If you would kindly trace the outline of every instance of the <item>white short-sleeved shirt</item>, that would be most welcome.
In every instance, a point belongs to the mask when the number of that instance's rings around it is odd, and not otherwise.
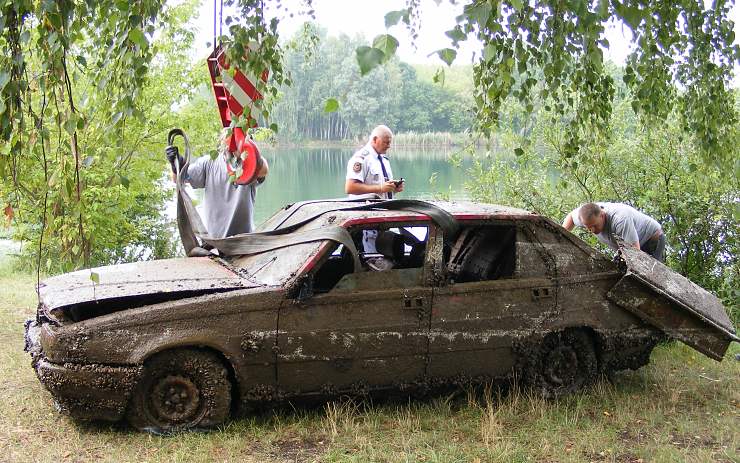
[[[607,217],[603,231],[597,235],[598,240],[616,250],[618,246],[614,237],[619,237],[627,244],[639,243],[641,247],[646,242],[661,228],[660,224],[654,219],[628,205],[620,203],[602,203],[597,203],[606,213]],[[571,212],[571,218],[576,226],[583,227],[580,216],[580,206]]]
[[[381,155],[379,160],[378,154],[369,143],[353,154],[348,162],[347,167],[346,180],[357,180],[368,185],[378,185],[384,182],[383,170],[381,164],[381,159],[388,175],[389,180],[393,179],[392,169],[389,160],[385,155]],[[380,197],[388,199],[388,193],[382,193]],[[349,197],[354,197],[358,195],[349,195]]]
[[[347,167],[346,180],[357,180],[365,184],[372,185],[378,185],[384,182],[383,170],[381,165],[381,161],[385,167],[389,180],[393,178],[390,162],[385,155],[379,156],[370,143],[355,152],[348,162]],[[365,230],[363,233],[363,244],[364,252],[369,253],[373,253],[377,252],[375,244],[378,232],[374,230]],[[389,199],[389,193],[382,193],[380,198]],[[355,197],[359,195],[350,194],[349,197]]]

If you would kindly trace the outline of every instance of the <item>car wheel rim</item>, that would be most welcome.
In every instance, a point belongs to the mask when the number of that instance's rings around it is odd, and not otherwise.
[[[195,418],[199,408],[200,402],[200,391],[196,384],[188,378],[181,376],[167,376],[162,378],[156,383],[152,389],[151,400],[152,408],[155,413],[162,421],[173,424],[187,422]]]
[[[570,384],[577,373],[578,367],[578,357],[575,351],[570,346],[559,346],[550,352],[546,360],[547,367],[545,371],[547,380],[552,384],[559,385],[566,385]]]

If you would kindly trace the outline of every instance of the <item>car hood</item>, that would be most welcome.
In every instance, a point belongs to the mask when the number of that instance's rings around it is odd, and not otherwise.
[[[77,271],[49,278],[42,282],[39,287],[40,304],[50,311],[61,307],[92,302],[97,303],[109,300],[152,295],[176,297],[177,293],[191,294],[217,292],[253,287],[257,286],[238,275],[224,262],[216,258],[204,257],[179,258],[131,263],[108,266]],[[98,277],[98,282],[94,282],[91,277],[96,273]]]

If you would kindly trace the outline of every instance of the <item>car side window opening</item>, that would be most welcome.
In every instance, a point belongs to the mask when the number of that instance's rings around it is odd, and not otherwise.
[[[412,268],[418,268],[422,266],[428,232],[427,227],[395,227],[386,229],[380,228],[366,229],[353,233],[353,237],[359,238],[358,252],[363,263],[372,258],[383,257],[391,261],[393,269]],[[368,251],[363,245],[363,235],[367,230],[375,235],[375,250]]]
[[[514,277],[516,265],[516,243],[517,229],[512,223],[511,225],[493,225],[471,226],[463,228],[452,248],[447,263],[447,269],[450,279],[456,283],[492,280]]]
[[[392,262],[392,266],[389,271],[404,269],[419,268],[423,266],[427,240],[429,235],[427,226],[390,226],[376,227],[352,229],[350,233],[355,243],[364,271],[372,271],[365,263],[370,258],[384,257]],[[337,245],[320,267],[315,272],[313,278],[313,293],[324,293],[329,291],[346,275],[354,272],[353,257],[350,250],[341,245]],[[363,232],[368,230],[377,232],[375,252],[365,252],[363,245]]]

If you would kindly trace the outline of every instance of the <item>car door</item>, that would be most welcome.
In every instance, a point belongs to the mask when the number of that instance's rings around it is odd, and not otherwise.
[[[428,332],[432,293],[431,285],[425,283],[424,267],[374,271],[350,272],[324,293],[282,304],[278,324],[278,381],[280,388],[290,395],[299,392],[316,392],[331,393],[348,390],[356,393],[388,386],[399,387],[420,379],[425,371]],[[330,257],[324,259],[323,266],[333,265]],[[313,275],[318,279],[327,279],[318,277],[321,267]]]
[[[556,315],[555,288],[547,265],[555,265],[549,261],[547,247],[538,241],[529,224],[517,224],[511,220],[466,225],[453,246],[446,264],[447,276],[445,283],[435,289],[430,332],[430,357],[428,373],[431,377],[478,376],[499,376],[507,374],[513,366],[512,345],[517,338]]]

